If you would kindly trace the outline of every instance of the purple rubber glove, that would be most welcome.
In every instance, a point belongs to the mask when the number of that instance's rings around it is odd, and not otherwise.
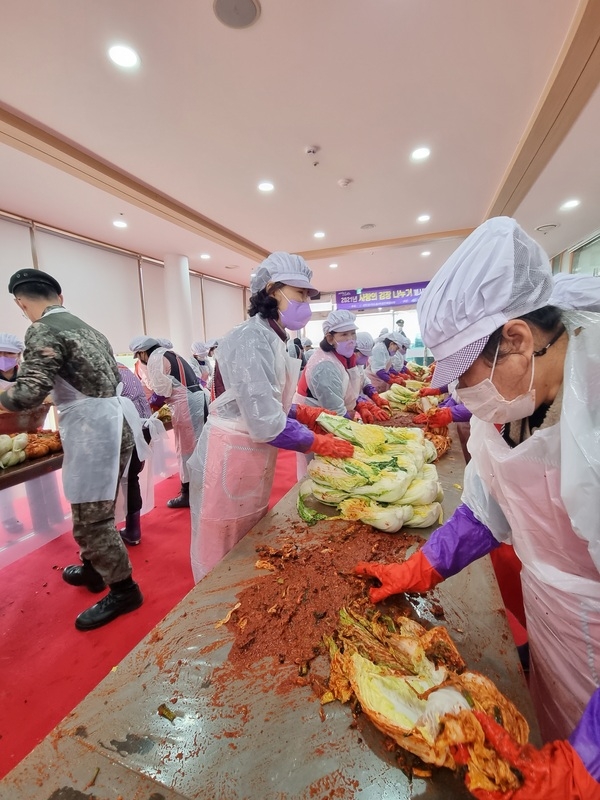
[[[600,689],[596,689],[589,702],[577,726],[568,740],[581,759],[588,772],[596,781],[600,781]]]
[[[391,377],[392,376],[397,376],[401,373],[396,370],[392,368],[391,367],[388,371]]]
[[[268,443],[273,446],[282,449],[303,452],[307,452],[314,442],[315,436],[313,432],[307,427],[296,420],[288,416],[285,427],[281,433]]]
[[[390,373],[383,369],[378,371],[377,372],[376,374],[379,379],[388,384],[390,383]]]
[[[166,402],[166,398],[153,393],[148,400],[148,402],[152,410],[154,411],[158,410],[164,406]]]
[[[452,412],[452,422],[469,422],[473,414],[462,403],[457,402],[451,395],[439,404],[438,408],[450,408]]]
[[[372,384],[368,384],[364,386],[362,391],[363,395],[370,399],[373,395],[373,394],[377,394],[377,390],[375,388]]]
[[[435,570],[445,578],[452,576],[477,559],[489,553],[500,545],[487,526],[477,520],[470,508],[462,503],[447,522],[433,532],[421,550]]]

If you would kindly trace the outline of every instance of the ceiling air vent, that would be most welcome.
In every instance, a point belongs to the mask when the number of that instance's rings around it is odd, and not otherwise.
[[[544,234],[546,234],[556,229],[560,225],[556,223],[551,223],[549,224],[544,224],[536,227],[535,230]]]
[[[231,28],[240,29],[249,27],[255,23],[260,16],[261,10],[258,0],[214,0],[213,9],[216,16],[223,24]]]

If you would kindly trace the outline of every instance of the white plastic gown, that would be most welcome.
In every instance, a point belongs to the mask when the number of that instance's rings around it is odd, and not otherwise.
[[[377,341],[373,347],[366,370],[367,376],[372,384],[378,392],[385,392],[390,386],[378,377],[376,373],[381,370],[389,371],[392,366],[392,357],[383,341]]]
[[[204,391],[191,392],[179,381],[170,374],[170,364],[164,356],[165,348],[158,348],[151,353],[148,360],[147,380],[154,393],[165,398],[171,412],[176,452],[178,459],[181,483],[189,483],[189,474],[187,463],[194,450],[203,428],[206,401]]]
[[[472,417],[468,447],[473,457],[465,472],[464,500],[480,521],[487,525],[498,540],[511,542],[523,565],[521,575],[531,657],[530,688],[544,740],[569,737],[600,680],[600,447],[600,314],[565,314],[565,320],[570,336],[564,370],[563,399],[560,423],[539,431],[511,450],[494,425]]]
[[[191,562],[195,581],[201,580],[258,521],[267,511],[277,456],[277,448],[268,444],[284,430],[297,381],[300,362],[288,356],[286,346],[267,321],[257,315],[238,325],[219,342],[218,364],[226,391],[211,403],[208,420],[189,464],[191,482],[190,495],[192,518]]]

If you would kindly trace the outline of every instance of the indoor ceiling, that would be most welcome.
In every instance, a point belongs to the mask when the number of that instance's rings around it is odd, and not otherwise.
[[[187,254],[192,270],[247,285],[254,265],[273,249],[304,253],[315,273],[315,284],[324,291],[410,282],[430,278],[465,235],[489,215],[512,214],[553,256],[597,232],[600,191],[597,136],[600,119],[600,0],[452,0],[301,0],[261,0],[262,13],[255,25],[245,29],[228,28],[215,17],[212,1],[61,0],[60,4],[3,0],[0,56],[0,210],[159,259],[172,252]],[[119,43],[134,47],[142,61],[131,72],[118,68],[106,57],[109,46]],[[410,156],[416,147],[429,147],[430,158],[416,163]],[[260,181],[271,181],[275,188],[268,194],[257,190]],[[576,198],[581,205],[566,212],[561,203]],[[536,233],[536,226],[557,224],[548,234]],[[125,230],[112,227],[118,217],[128,222]]]

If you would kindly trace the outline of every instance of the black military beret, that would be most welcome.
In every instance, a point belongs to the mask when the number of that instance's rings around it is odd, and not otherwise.
[[[44,284],[49,286],[53,289],[60,295],[62,291],[60,284],[54,277],[43,271],[35,269],[22,269],[11,276],[8,286],[8,290],[12,295],[18,286],[28,283],[35,282]]]

